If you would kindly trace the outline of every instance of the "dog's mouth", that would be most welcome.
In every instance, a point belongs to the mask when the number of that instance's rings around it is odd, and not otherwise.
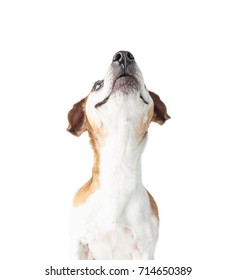
[[[129,77],[135,79],[135,77],[132,77],[134,76],[127,74],[126,72],[122,74],[115,80],[115,82],[114,83],[121,78],[125,77]]]
[[[133,82],[134,84],[138,82],[136,78],[133,76],[126,73],[124,73],[122,74],[116,78],[114,82],[113,81],[112,89],[110,93],[106,98],[99,102],[95,105],[95,108],[97,108],[105,104],[106,104],[110,97],[113,93],[115,88],[119,88],[126,85],[129,85],[129,83]],[[147,105],[148,103],[140,93],[140,97],[145,104]]]

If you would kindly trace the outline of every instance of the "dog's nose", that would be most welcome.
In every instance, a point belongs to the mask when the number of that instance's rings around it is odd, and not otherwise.
[[[124,65],[125,70],[127,66],[128,65],[134,61],[135,60],[133,55],[130,52],[126,51],[120,51],[116,53],[113,58],[113,62],[117,62]]]

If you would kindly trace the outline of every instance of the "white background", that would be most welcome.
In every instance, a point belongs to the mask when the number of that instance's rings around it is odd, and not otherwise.
[[[35,263],[44,263],[48,265],[59,262],[63,265],[68,261],[68,242],[67,219],[72,198],[76,190],[90,178],[92,164],[92,153],[86,133],[79,138],[74,137],[67,132],[67,114],[72,105],[88,94],[95,80],[102,79],[113,56],[119,50],[129,50],[134,56],[143,73],[147,87],[159,94],[167,106],[171,118],[163,127],[152,123],[149,133],[149,141],[143,156],[143,181],[158,203],[161,219],[159,240],[154,264],[169,266],[177,265],[193,267],[192,279],[236,279],[236,238],[237,234],[236,179],[236,138],[237,52],[237,12],[235,1],[150,1],[104,1],[0,1],[0,118],[1,132],[0,159],[1,163],[0,202],[1,227],[0,252],[4,261],[3,279],[12,279],[14,273],[21,279],[27,278],[24,271],[27,267],[36,278],[42,272],[33,269]]]

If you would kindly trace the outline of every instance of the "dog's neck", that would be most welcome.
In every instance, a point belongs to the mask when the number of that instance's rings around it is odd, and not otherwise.
[[[98,180],[99,186],[101,188],[113,192],[132,192],[133,190],[142,186],[141,167],[141,157],[146,141],[146,133],[139,136],[133,125],[128,122],[118,127],[112,128],[106,135],[101,144],[92,135],[92,147],[94,144],[94,150],[95,156],[94,161],[93,174],[92,178]]]

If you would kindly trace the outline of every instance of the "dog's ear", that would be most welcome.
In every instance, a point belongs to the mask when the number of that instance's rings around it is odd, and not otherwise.
[[[163,103],[158,95],[150,91],[148,92],[153,100],[154,104],[154,112],[152,120],[153,121],[160,124],[160,125],[164,124],[166,120],[170,119],[170,116],[168,115],[166,105]]]
[[[74,107],[69,111],[68,116],[69,125],[67,129],[69,132],[76,136],[80,136],[83,132],[87,130],[87,124],[86,126],[87,121],[85,111],[85,106],[87,97],[86,97],[72,106]]]

